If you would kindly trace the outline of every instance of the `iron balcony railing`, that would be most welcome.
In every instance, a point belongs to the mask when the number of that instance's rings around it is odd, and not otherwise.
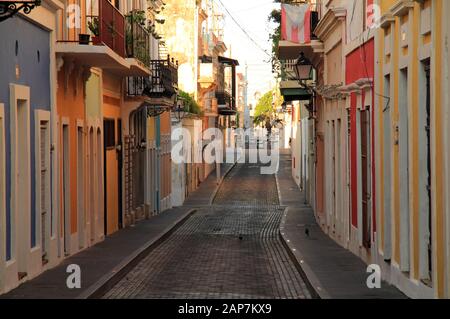
[[[282,60],[281,63],[281,78],[284,82],[285,81],[297,80],[297,78],[294,67],[296,63],[296,60]]]
[[[178,71],[177,67],[172,58],[171,62],[170,57],[166,60],[151,60],[149,65],[152,76],[148,77],[129,77],[127,80],[127,92],[128,96],[139,96],[146,95],[155,98],[163,97],[172,98],[178,91]]]
[[[229,92],[225,91],[216,91],[216,97],[219,108],[224,108],[225,105],[227,109],[232,109],[233,107],[232,99],[233,99],[231,94]]]
[[[130,96],[136,97],[137,96],[143,96],[144,94],[144,90],[146,87],[150,82],[148,77],[127,77],[127,95]]]
[[[75,24],[68,27],[65,23],[61,24],[64,26],[57,42],[102,45],[108,46],[120,56],[125,58],[125,18],[121,13],[112,3],[107,0],[100,0],[97,2],[91,2],[89,6],[86,7],[86,14],[81,21],[85,21],[86,24],[81,28]],[[88,40],[84,39],[84,35],[88,37]]]
[[[133,19],[126,19],[126,53],[128,58],[136,58],[146,66],[149,67],[150,65],[150,52],[151,36],[149,32],[145,28],[145,27],[135,21],[129,21]]]

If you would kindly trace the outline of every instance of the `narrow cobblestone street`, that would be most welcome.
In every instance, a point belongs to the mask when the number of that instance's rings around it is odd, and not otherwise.
[[[186,298],[190,299],[203,298],[312,298],[307,287],[285,249],[279,237],[279,226],[284,209],[279,204],[276,182],[274,175],[260,175],[260,165],[250,164],[238,164],[225,179],[211,207],[199,207],[197,212],[169,237],[152,251],[110,290],[103,298]]]

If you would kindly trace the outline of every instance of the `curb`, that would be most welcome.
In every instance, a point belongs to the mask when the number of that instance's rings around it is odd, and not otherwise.
[[[109,272],[103,276],[95,283],[88,288],[80,295],[75,299],[92,299],[99,298],[105,294],[108,290],[124,277],[126,273],[147,255],[151,250],[155,248],[181,226],[190,216],[196,212],[196,209],[190,209],[167,227],[164,230],[159,236],[150,240],[133,252],[120,263],[117,265]]]
[[[235,161],[233,165],[230,166],[230,167],[220,179],[213,193],[210,198],[209,205],[210,206],[212,206],[213,203],[222,184],[224,180],[235,166],[239,162],[237,161],[239,160]]]
[[[321,283],[315,274],[310,266],[305,262],[302,254],[293,246],[288,237],[284,231],[287,215],[290,207],[286,205],[283,205],[278,176],[278,174],[275,174],[275,178],[280,205],[286,207],[283,213],[282,219],[280,225],[279,233],[283,244],[289,255],[295,264],[298,271],[308,287],[314,298],[323,299],[331,299],[331,297],[325,289],[323,288]]]
[[[285,247],[290,255],[294,261],[301,275],[315,298],[326,299],[331,299],[330,295],[323,287],[320,281],[317,277],[312,269],[307,262],[305,262],[304,258],[301,252],[294,247],[284,230],[285,225],[287,216],[289,211],[289,207],[287,207],[284,212],[280,225],[280,236]]]

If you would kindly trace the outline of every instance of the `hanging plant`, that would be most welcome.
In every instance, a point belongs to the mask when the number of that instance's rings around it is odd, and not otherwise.
[[[127,20],[128,23],[133,24],[131,23],[136,23],[142,26],[145,26],[146,22],[146,18],[145,11],[139,10],[137,11],[131,11],[125,16]]]

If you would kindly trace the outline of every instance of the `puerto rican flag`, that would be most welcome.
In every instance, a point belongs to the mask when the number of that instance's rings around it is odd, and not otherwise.
[[[310,4],[303,4],[295,5],[281,4],[281,11],[282,15],[281,24],[281,34],[282,40],[290,41],[292,42],[301,44],[310,43],[311,39],[311,9]]]

